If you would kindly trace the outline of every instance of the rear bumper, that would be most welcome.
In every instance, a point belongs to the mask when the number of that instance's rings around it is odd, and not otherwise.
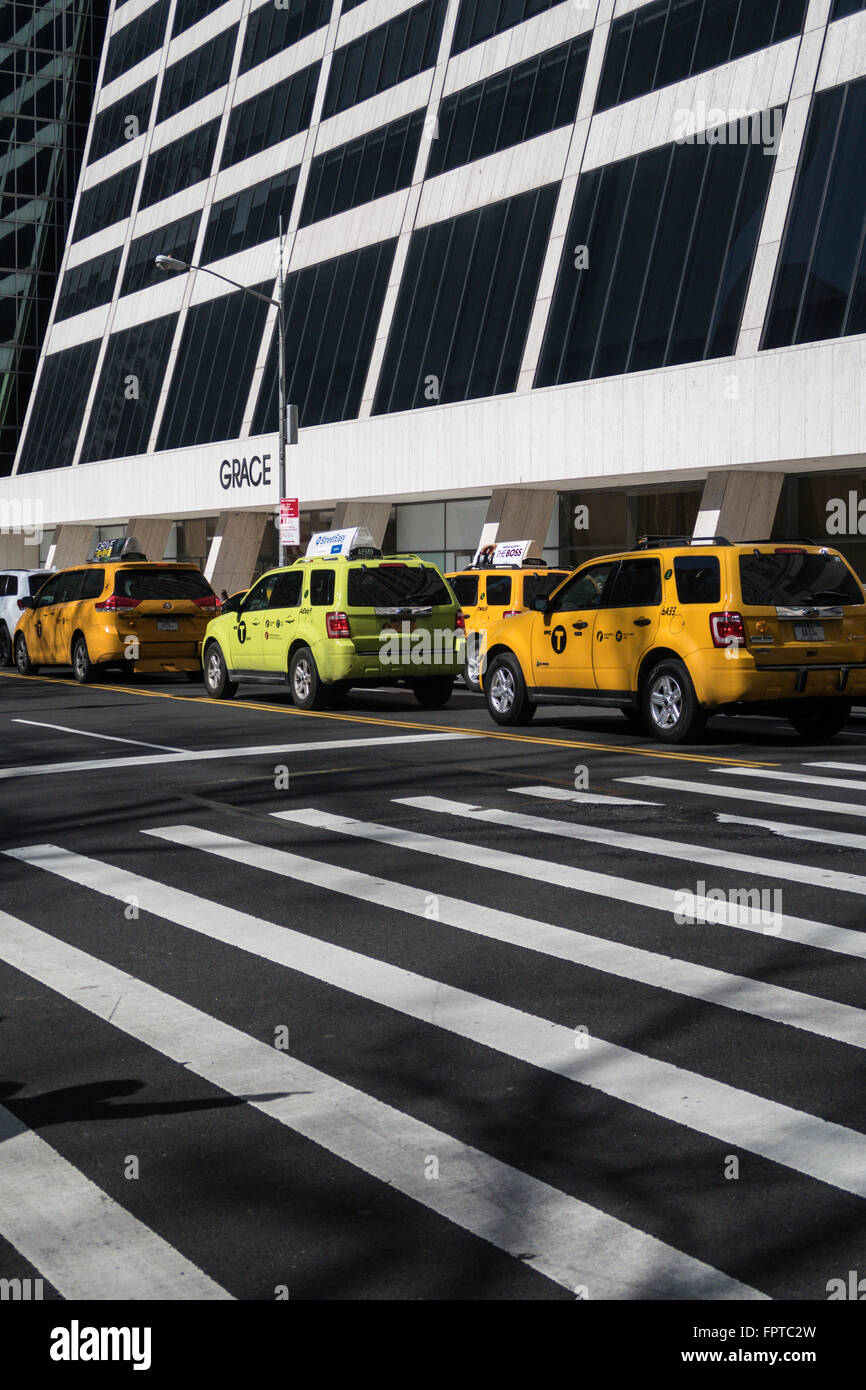
[[[755,661],[749,652],[742,656],[725,662],[726,669],[696,670],[693,678],[700,704],[706,708],[734,705],[821,698],[866,698],[866,663],[853,660],[849,662],[809,660],[794,662]]]
[[[313,652],[320,677],[327,683],[348,680],[414,680],[439,676],[456,676],[462,672],[465,654],[465,642],[462,638],[448,649],[446,644],[438,656],[434,645],[428,659],[413,659],[421,653],[412,653],[413,660],[394,662],[382,660],[378,650],[366,653],[357,651],[351,639],[326,639],[316,643]]]

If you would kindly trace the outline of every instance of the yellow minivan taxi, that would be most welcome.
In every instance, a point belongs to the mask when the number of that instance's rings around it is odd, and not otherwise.
[[[481,681],[490,714],[498,724],[526,723],[542,703],[574,703],[618,706],[631,716],[639,714],[647,731],[662,742],[678,743],[698,733],[710,713],[770,713],[786,717],[801,736],[821,739],[839,732],[850,716],[853,699],[866,697],[866,598],[859,580],[838,551],[808,542],[711,542],[650,538],[633,551],[585,563],[547,598],[537,598],[534,610],[491,627]]]
[[[465,615],[466,629],[466,658],[462,677],[467,687],[477,693],[480,689],[480,669],[485,657],[488,630],[493,624],[532,609],[536,598],[547,595],[567,577],[567,571],[549,566],[542,561],[525,558],[529,543],[522,541],[490,546],[481,551],[471,567],[447,574],[447,579]]]
[[[95,678],[101,670],[113,667],[129,672],[149,673],[164,672],[186,673],[189,679],[202,680],[201,643],[209,621],[219,610],[219,601],[196,565],[168,561],[148,562],[133,539],[125,539],[98,546],[86,564],[54,572],[33,597],[19,600],[22,615],[14,635],[14,659],[20,674],[34,674],[41,665],[71,665],[75,679],[82,684]]]

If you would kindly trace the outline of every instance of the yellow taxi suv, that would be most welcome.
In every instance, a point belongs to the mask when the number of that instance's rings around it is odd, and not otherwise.
[[[567,571],[547,566],[543,561],[527,558],[531,543],[525,540],[480,547],[470,568],[448,573],[446,577],[464,613],[466,626],[466,656],[463,673],[464,684],[475,693],[481,689],[480,673],[486,650],[488,629],[492,624],[532,609],[536,598],[547,595],[567,577]]]
[[[287,682],[294,705],[302,709],[322,708],[354,687],[406,683],[423,708],[440,708],[450,699],[456,675],[462,670],[465,652],[464,615],[438,569],[414,555],[383,556],[363,527],[312,535],[306,555],[287,567],[274,569],[261,577],[235,607],[209,623],[202,652],[206,690],[215,699],[233,698],[241,681]]]
[[[745,713],[783,715],[804,738],[821,739],[837,734],[848,720],[854,698],[866,697],[866,599],[859,580],[839,552],[808,542],[755,542],[732,544],[720,537],[709,541],[659,537],[643,540],[637,550],[585,563],[548,597],[537,598],[534,610],[490,627],[482,682],[488,710],[499,725],[527,723],[541,704],[581,703],[620,707],[629,717],[639,716],[648,732],[663,743],[679,743],[698,734],[709,715]]]
[[[76,680],[84,684],[111,667],[129,673],[185,673],[190,680],[201,680],[201,643],[210,620],[219,610],[219,601],[197,566],[167,561],[148,562],[135,539],[123,538],[96,547],[86,564],[54,572],[34,595],[17,601],[22,613],[14,635],[14,660],[21,675],[33,674],[42,666],[71,666]]]

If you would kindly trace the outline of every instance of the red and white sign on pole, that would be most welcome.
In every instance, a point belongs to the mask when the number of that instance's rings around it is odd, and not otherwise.
[[[280,502],[280,543],[285,546],[300,545],[299,498],[282,498]]]

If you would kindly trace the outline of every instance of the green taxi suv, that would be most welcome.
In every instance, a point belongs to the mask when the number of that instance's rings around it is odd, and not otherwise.
[[[289,566],[268,571],[235,605],[209,623],[201,651],[205,685],[212,699],[232,698],[243,681],[287,681],[294,705],[302,709],[323,708],[353,687],[405,683],[423,708],[437,708],[447,703],[466,656],[463,612],[438,569],[414,555],[384,556],[361,527],[347,531],[313,535],[306,555]]]

